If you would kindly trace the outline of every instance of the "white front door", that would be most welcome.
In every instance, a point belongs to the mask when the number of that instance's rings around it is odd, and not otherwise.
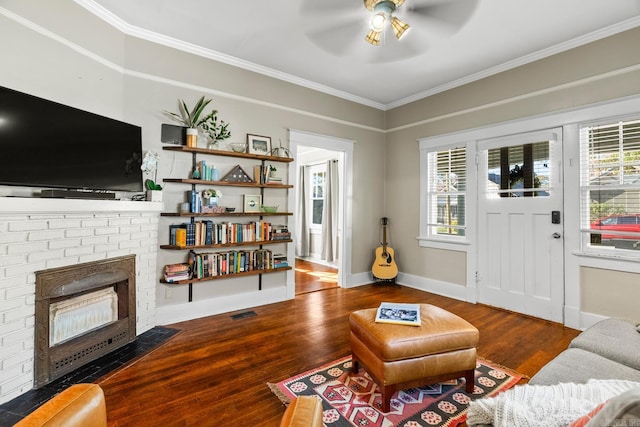
[[[478,237],[479,247],[477,280],[478,284],[478,302],[558,322],[563,322],[564,286],[562,192],[562,128],[478,142],[478,206],[479,210]]]

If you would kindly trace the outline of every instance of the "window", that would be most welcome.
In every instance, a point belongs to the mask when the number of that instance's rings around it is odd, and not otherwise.
[[[581,126],[580,131],[581,157],[581,213],[583,245],[586,250],[602,252],[608,250],[640,251],[640,120],[610,122],[599,124]]]
[[[312,207],[311,212],[311,225],[321,225],[323,218],[324,197],[325,191],[326,169],[325,165],[319,165],[310,168],[311,180],[311,203]]]
[[[549,141],[489,149],[487,168],[488,172],[486,193],[488,197],[542,197],[549,196]]]
[[[426,199],[427,211],[427,237],[436,237],[453,238],[465,236],[466,228],[466,221],[465,217],[466,207],[467,164],[466,155],[466,146],[427,152],[427,195]]]

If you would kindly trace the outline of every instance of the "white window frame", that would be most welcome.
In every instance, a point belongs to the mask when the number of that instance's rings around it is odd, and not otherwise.
[[[586,170],[589,166],[589,161],[588,151],[588,143],[582,140],[582,132],[583,128],[600,125],[604,126],[622,122],[636,121],[640,119],[640,114],[635,114],[616,117],[605,118],[593,121],[580,123],[578,127],[580,152],[580,190],[579,194],[580,206],[580,234],[581,252],[585,255],[592,256],[598,258],[617,258],[633,260],[640,260],[640,250],[621,249],[614,246],[595,245],[591,245],[590,237],[591,233],[590,226],[590,204],[588,195],[589,191],[597,189],[586,182]],[[616,187],[640,191],[640,185],[628,185],[624,184]]]
[[[313,178],[314,173],[325,173],[325,182],[323,185],[323,201],[326,189],[326,169],[327,169],[325,164],[319,164],[317,165],[313,165],[309,167],[309,188],[308,194],[309,202],[308,206],[310,207],[309,212],[308,222],[310,230],[315,231],[320,231],[322,228],[322,224],[317,224],[313,222],[313,201],[315,200],[313,196],[314,185]]]
[[[420,198],[419,227],[420,233],[417,239],[421,247],[433,247],[446,249],[457,248],[461,245],[469,245],[475,219],[475,212],[471,198],[475,197],[476,191],[474,187],[477,175],[475,142],[435,143],[429,139],[419,140],[420,146]],[[436,152],[464,148],[466,152],[466,170],[467,171],[465,197],[465,236],[432,234],[429,224],[429,214],[431,207],[431,201],[429,197],[429,189],[431,188],[429,162],[429,155]]]

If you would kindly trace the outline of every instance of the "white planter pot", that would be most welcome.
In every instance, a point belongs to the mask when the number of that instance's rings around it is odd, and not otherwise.
[[[146,193],[146,200],[149,201],[159,202],[163,201],[163,192],[160,190],[147,190]]]

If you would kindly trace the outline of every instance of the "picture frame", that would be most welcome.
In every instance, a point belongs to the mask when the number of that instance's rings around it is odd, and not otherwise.
[[[259,213],[261,208],[262,200],[262,195],[244,195],[243,211],[246,213]]]
[[[267,136],[264,136],[252,134],[247,134],[247,147],[248,153],[252,154],[263,155],[270,155],[271,151],[271,138]]]

